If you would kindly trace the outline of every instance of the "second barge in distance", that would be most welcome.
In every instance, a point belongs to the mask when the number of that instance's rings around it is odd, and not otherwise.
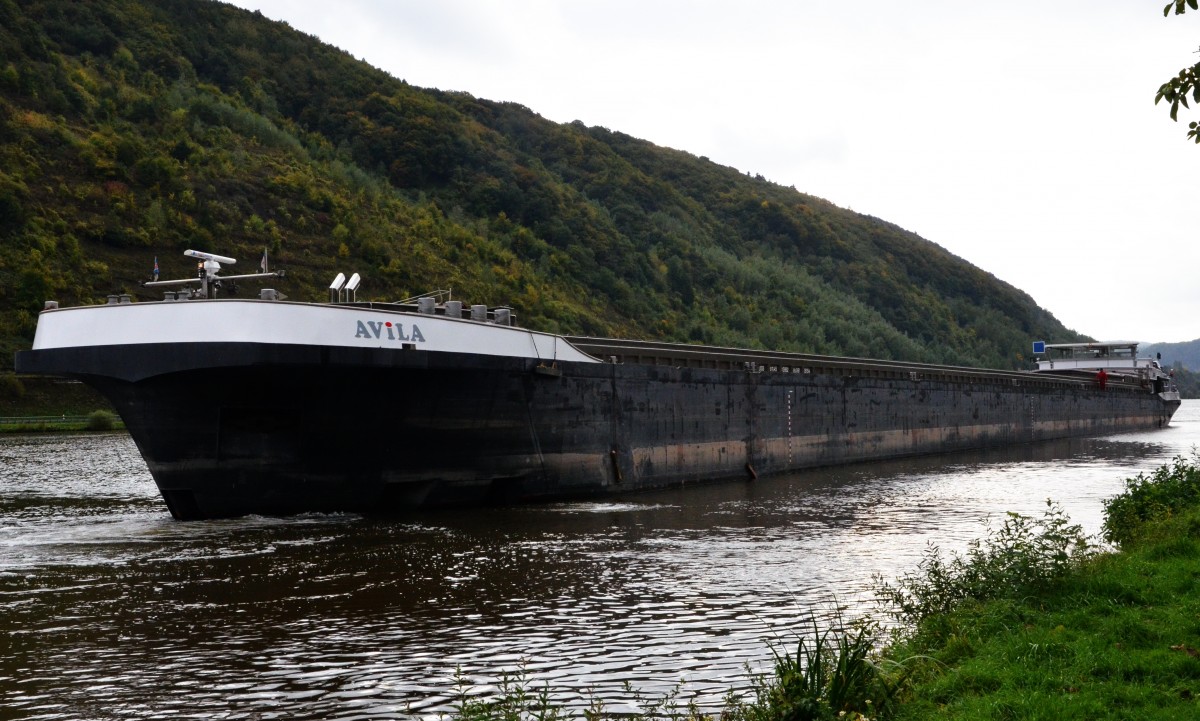
[[[17,372],[75,377],[105,395],[120,413],[175,519],[324,511],[379,512],[420,507],[521,503],[596,497],[719,479],[752,478],[812,467],[1164,427],[1180,404],[1179,393],[1155,361],[1136,358],[1136,343],[1071,345],[1074,367],[1020,372],[662,343],[552,335],[518,328],[508,309],[423,298],[412,304],[358,302],[336,281],[328,303],[290,303],[268,288],[253,300],[215,298],[221,281],[276,276],[272,273],[220,277],[220,265],[234,260],[190,250],[187,255],[203,259],[198,278],[157,284],[198,285],[151,303],[113,296],[107,305],[60,308],[50,302],[40,316],[33,349],[16,354]],[[1099,367],[1107,368],[1103,384],[1094,377]]]

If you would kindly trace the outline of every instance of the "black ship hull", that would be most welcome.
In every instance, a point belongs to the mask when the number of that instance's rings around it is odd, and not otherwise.
[[[1027,373],[1010,373],[778,354],[705,353],[687,346],[643,346],[570,338],[579,349],[611,362],[546,362],[537,358],[392,348],[233,342],[173,343],[52,348],[18,353],[17,371],[78,377],[111,399],[140,450],[174,517],[184,519],[323,511],[380,512],[423,507],[519,503],[602,496],[718,479],[752,478],[802,468],[1163,427],[1180,403],[1130,380],[1099,388],[1090,381]]]

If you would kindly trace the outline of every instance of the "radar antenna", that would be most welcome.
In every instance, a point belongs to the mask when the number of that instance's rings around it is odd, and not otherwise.
[[[197,284],[199,288],[191,292],[193,297],[213,299],[217,297],[224,281],[231,281],[273,277],[285,277],[284,270],[229,276],[218,276],[222,265],[232,265],[236,263],[236,259],[207,252],[189,249],[184,251],[185,256],[199,259],[197,270],[197,277],[193,278],[161,281],[152,281],[144,283],[145,287],[177,286]]]

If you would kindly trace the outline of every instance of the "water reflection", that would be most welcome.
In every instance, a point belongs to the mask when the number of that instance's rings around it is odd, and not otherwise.
[[[828,613],[836,603],[864,607],[874,573],[892,577],[913,566],[927,543],[958,548],[982,533],[984,518],[1011,510],[1038,515],[1051,496],[1092,533],[1100,529],[1100,500],[1120,490],[1122,479],[1188,451],[1200,436],[1200,407],[1188,402],[1166,431],[817,471],[753,482],[716,484],[603,502],[375,519],[349,515],[182,523],[170,520],[132,443],[125,435],[0,437],[0,636],[10,640],[0,657],[0,690],[11,713],[30,718],[64,719],[141,717],[224,718],[349,718],[433,715],[450,707],[458,690],[485,694],[503,671],[519,671],[564,702],[583,704],[590,688],[613,707],[634,703],[622,687],[626,681],[652,695],[683,681],[687,692],[714,706],[731,686],[746,687],[746,666],[762,667],[773,639],[785,639],[801,615]]]

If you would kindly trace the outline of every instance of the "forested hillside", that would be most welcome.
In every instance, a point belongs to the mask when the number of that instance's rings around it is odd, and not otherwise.
[[[1150,355],[1161,354],[1161,360],[1164,365],[1172,365],[1177,363],[1192,371],[1200,371],[1200,339],[1185,342],[1167,343],[1158,343],[1144,346],[1139,350],[1139,354],[1146,354]]]
[[[1172,343],[1158,343],[1145,346],[1139,349],[1139,355],[1161,355],[1161,362],[1164,367],[1170,367],[1176,383],[1184,398],[1200,398],[1200,339],[1191,341]]]
[[[413,87],[277,21],[207,0],[0,0],[0,368],[11,368],[12,351],[28,345],[45,298],[66,304],[100,302],[107,293],[128,292],[145,301],[159,296],[139,287],[157,258],[165,278],[192,274],[182,250],[193,247],[242,259],[232,271],[251,272],[264,248],[289,275],[278,287],[293,299],[321,299],[333,274],[356,271],[365,277],[358,299],[390,300],[444,287],[470,302],[512,305],[525,325],[562,332],[664,339],[1019,368],[1031,340],[1080,340],[1021,291],[903,229],[684,152],[662,148],[610,129],[549,122],[523,106]]]

